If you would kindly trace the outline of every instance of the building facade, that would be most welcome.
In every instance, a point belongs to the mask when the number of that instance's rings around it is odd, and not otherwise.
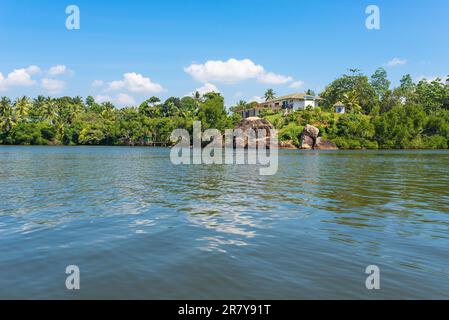
[[[239,111],[242,118],[255,117],[259,116],[260,112],[264,109],[269,109],[275,111],[285,110],[286,111],[291,111],[304,110],[309,107],[314,108],[318,106],[321,99],[317,96],[310,95],[299,93],[287,95],[264,102],[257,105],[251,108]]]

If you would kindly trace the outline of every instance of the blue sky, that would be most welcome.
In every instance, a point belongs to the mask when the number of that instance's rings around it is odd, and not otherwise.
[[[369,75],[378,67],[385,67],[393,84],[397,83],[403,74],[410,73],[414,79],[444,77],[449,74],[449,2],[445,0],[378,1],[334,0],[244,0],[93,1],[75,0],[71,2],[55,0],[36,1],[1,0],[0,7],[0,95],[14,97],[25,94],[33,96],[40,94],[57,96],[66,95],[94,96],[101,100],[111,100],[118,105],[137,103],[153,95],[165,98],[172,96],[183,96],[199,88],[221,90],[228,106],[240,99],[249,100],[262,95],[267,88],[274,88],[278,95],[304,91],[309,88],[319,92],[331,81],[351,68],[358,68]],[[366,7],[372,3],[380,8],[380,30],[369,30],[365,27]],[[80,30],[67,30],[65,8],[72,3],[80,8]]]

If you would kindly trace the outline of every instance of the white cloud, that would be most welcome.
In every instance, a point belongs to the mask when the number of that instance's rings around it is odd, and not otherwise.
[[[437,80],[439,78],[441,83],[445,83],[445,81],[447,77],[441,76],[428,76],[422,75],[418,77],[417,76],[416,81],[419,82],[423,80],[429,83],[430,83]]]
[[[272,84],[276,85],[283,84],[293,81],[292,77],[276,74],[271,72],[267,72],[263,66],[255,64],[254,62],[249,59],[238,60],[232,58],[226,61],[216,60],[210,60],[202,64],[192,64],[183,70],[190,75],[196,80],[203,83],[207,83],[214,82],[230,84],[252,79],[256,79],[261,82],[267,84]]]
[[[65,82],[61,80],[52,79],[48,78],[44,78],[42,79],[41,80],[41,86],[51,94],[57,94],[61,92],[65,89]]]
[[[303,86],[304,84],[304,82],[302,81],[296,81],[292,82],[289,86],[289,88],[296,89],[297,89]]]
[[[33,75],[39,73],[41,70],[38,66],[34,65],[32,65],[30,66],[25,69],[26,71],[29,75]]]
[[[292,81],[293,81],[293,77],[287,76],[271,73],[273,72],[268,72],[260,75],[258,79],[261,83],[276,85],[279,85],[288,83]]]
[[[32,79],[32,76],[41,70],[36,66],[30,66],[26,68],[15,69],[11,72],[5,78],[1,73],[0,80],[0,90],[7,90],[13,87],[27,87],[35,85],[36,81]]]
[[[93,87],[99,87],[103,86],[104,82],[101,80],[94,80],[91,85]]]
[[[253,98],[248,101],[251,102],[255,102],[260,103],[265,102],[265,99],[262,97],[258,96],[254,96]]]
[[[187,96],[191,96],[195,94],[197,92],[201,95],[212,92],[220,93],[220,90],[214,85],[210,83],[206,83],[201,87],[198,88],[192,92],[188,94],[187,95]]]
[[[4,81],[7,81],[7,85],[10,86],[29,86],[34,85],[35,81],[31,79],[32,74],[28,73],[27,69],[17,69],[10,73],[9,72],[7,79]]]
[[[152,82],[150,78],[140,75],[142,74],[132,73],[128,73],[124,74],[123,79],[119,80],[113,81],[108,84],[109,90],[126,90],[131,92],[140,93],[159,93],[165,91],[163,87],[160,84]]]
[[[0,90],[4,91],[16,87],[28,87],[36,85],[40,83],[41,87],[47,90],[51,94],[56,94],[62,91],[65,87],[66,83],[63,81],[57,80],[50,77],[34,79],[33,77],[41,72],[41,68],[35,65],[31,65],[24,68],[16,69],[11,72],[5,77],[1,73],[0,82]],[[68,71],[65,66],[58,65],[60,66],[55,66],[50,69],[46,74],[58,75],[64,73]]]
[[[110,96],[104,95],[98,95],[94,98],[96,102],[100,104],[106,102],[112,102],[113,100]]]
[[[228,83],[233,83],[244,80],[255,78],[264,72],[264,68],[260,65],[257,65],[249,59],[238,60],[234,59],[230,59],[227,61],[222,61],[218,60],[216,61],[210,60],[203,64],[193,64],[188,67],[184,68],[185,72],[191,75],[196,80],[204,83],[212,81]]]
[[[122,106],[130,106],[135,104],[136,103],[135,99],[131,96],[125,93],[119,93],[116,97],[112,97],[108,95],[98,95],[95,97],[95,101],[100,104],[103,103],[108,102],[116,104]]]
[[[396,57],[394,58],[387,63],[387,66],[392,67],[401,65],[405,65],[407,62],[407,60],[405,59],[401,59]]]
[[[123,93],[119,93],[116,99],[116,102],[121,105],[123,105],[130,106],[135,104],[136,103],[135,99],[131,96],[127,94]]]
[[[66,66],[64,65],[56,65],[52,67],[48,70],[49,75],[53,76],[65,74],[68,71]]]

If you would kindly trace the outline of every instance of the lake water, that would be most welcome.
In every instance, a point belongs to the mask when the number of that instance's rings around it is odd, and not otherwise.
[[[449,151],[350,151],[324,152],[280,151],[279,170],[275,176],[259,176],[257,166],[174,166],[169,162],[169,149],[105,147],[7,147],[0,147],[0,298],[48,299],[119,298],[158,299],[255,299],[350,298],[373,299],[396,298],[449,298]],[[81,272],[81,291],[68,291],[65,286],[67,265],[77,265]],[[381,290],[369,291],[365,286],[367,265],[377,265],[381,271]]]

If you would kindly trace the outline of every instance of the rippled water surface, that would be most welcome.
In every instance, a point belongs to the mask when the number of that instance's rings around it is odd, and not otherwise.
[[[383,151],[317,152],[281,151],[279,157],[279,172],[274,176],[259,176],[256,166],[174,166],[169,162],[169,149],[93,147],[0,147],[0,298],[68,298],[217,299],[385,298],[449,298],[449,153],[445,151]],[[381,268],[381,291],[368,291],[365,287],[365,267],[375,264]],[[81,270],[81,290],[75,292],[65,289],[65,267],[76,264]]]

